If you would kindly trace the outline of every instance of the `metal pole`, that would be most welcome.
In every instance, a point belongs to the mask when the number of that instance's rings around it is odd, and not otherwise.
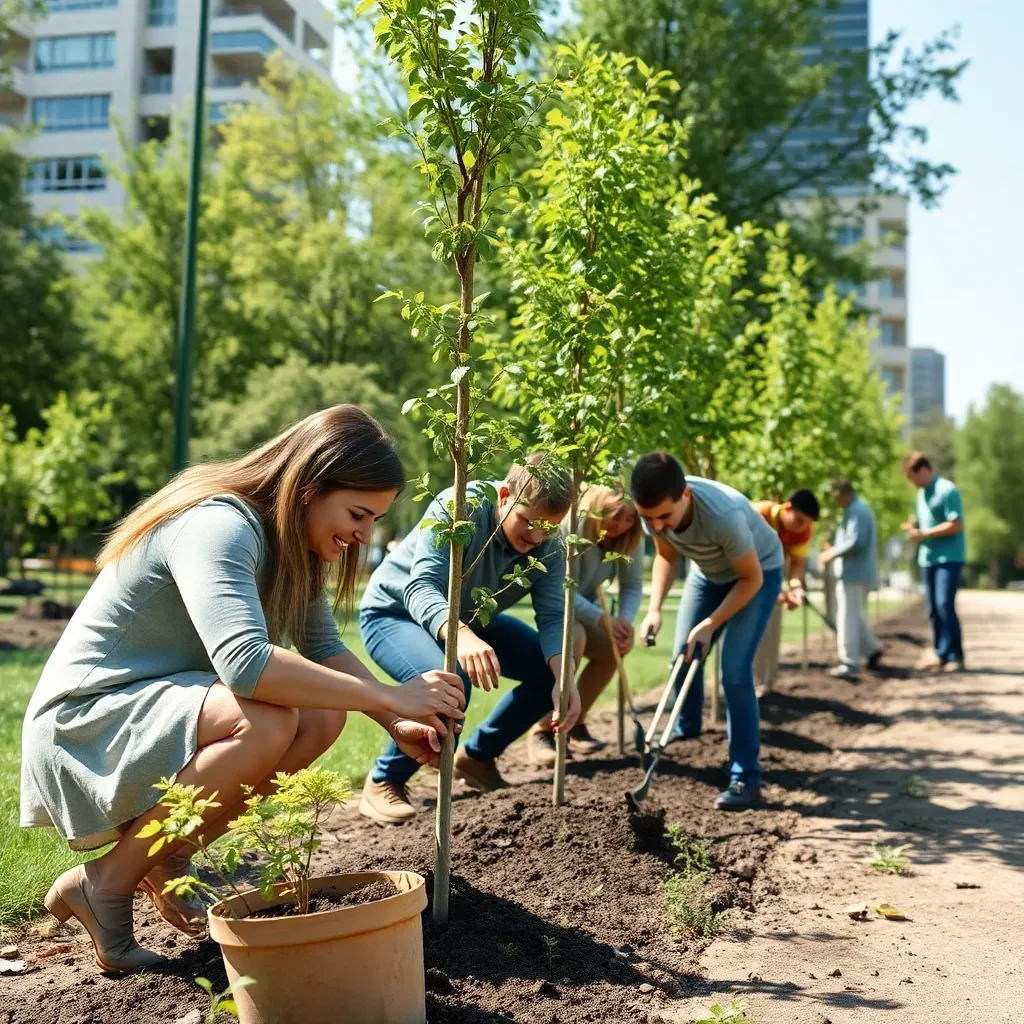
[[[190,171],[187,200],[185,246],[178,334],[174,440],[172,470],[177,473],[187,465],[190,431],[190,411],[195,321],[195,287],[199,205],[201,188],[203,145],[206,127],[204,110],[209,10],[209,0],[200,0],[199,32],[192,126]]]
[[[809,669],[809,651],[808,647],[809,633],[809,619],[807,603],[806,595],[801,606],[802,616],[802,672],[807,673]]]

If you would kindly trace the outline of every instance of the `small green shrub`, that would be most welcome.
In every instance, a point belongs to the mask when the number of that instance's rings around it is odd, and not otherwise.
[[[726,1006],[716,1003],[711,1006],[711,1016],[697,1020],[692,1020],[689,1024],[755,1024],[746,1012],[746,1004],[731,1000]]]
[[[901,795],[908,796],[915,798],[925,798],[930,794],[931,785],[919,775],[913,774],[903,780],[900,785],[899,792]]]
[[[708,875],[712,870],[712,863],[709,840],[686,834],[681,824],[668,825],[667,830],[670,842],[676,853],[674,863],[683,875]]]
[[[222,993],[216,993],[211,982],[202,976],[194,979],[197,985],[206,992],[210,1000],[210,1004],[204,1019],[204,1024],[218,1024],[218,1017],[222,1014],[238,1019],[239,1015],[237,1004],[234,998],[235,993],[246,987],[255,984],[255,979],[248,976],[243,976],[231,983]]]
[[[670,929],[689,936],[709,938],[721,932],[727,916],[725,912],[716,912],[713,908],[713,902],[706,886],[707,876],[701,873],[686,874],[681,871],[670,875],[662,884],[667,906],[667,922]]]
[[[870,868],[881,873],[904,876],[910,874],[910,862],[904,851],[911,849],[909,844],[897,846],[880,846],[874,842],[871,847],[871,855],[865,860],[865,864]]]

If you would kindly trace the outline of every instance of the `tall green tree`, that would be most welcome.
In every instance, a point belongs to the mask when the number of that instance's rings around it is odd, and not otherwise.
[[[0,138],[0,321],[3,356],[0,371],[0,405],[8,405],[22,434],[31,427],[42,425],[41,412],[52,403],[61,389],[72,385],[76,381],[81,338],[74,315],[69,273],[60,250],[42,234],[42,226],[24,195],[25,160],[13,150],[10,138]]]
[[[668,70],[683,88],[668,99],[670,116],[693,125],[685,170],[717,198],[722,211],[733,225],[749,219],[767,228],[782,219],[784,200],[796,190],[823,191],[838,183],[871,182],[877,189],[906,191],[930,206],[939,199],[954,168],[929,160],[923,148],[928,131],[913,119],[913,105],[928,95],[957,100],[957,82],[966,63],[954,57],[955,32],[945,32],[916,50],[904,45],[898,32],[890,32],[868,52],[843,49],[830,39],[821,13],[838,11],[836,0],[577,0],[578,30],[611,49],[638,56],[653,68]],[[837,249],[827,223],[820,220],[805,229],[800,244],[827,274],[842,278],[858,271]]]
[[[572,491],[566,544],[567,572],[560,692],[562,715],[573,680],[573,606],[580,544],[579,501],[584,483],[601,481],[634,452],[632,423],[640,416],[662,415],[662,399],[676,375],[677,338],[688,307],[689,261],[700,262],[676,222],[672,205],[678,185],[670,169],[674,129],[657,113],[665,92],[679,87],[663,72],[642,77],[637,87],[627,85],[634,61],[620,55],[605,55],[586,43],[558,50],[561,71],[557,92],[540,137],[537,167],[526,174],[525,185],[539,196],[522,204],[525,237],[505,248],[515,313],[506,361],[521,367],[506,386],[526,421],[534,424],[540,446],[564,459],[572,471]],[[553,795],[555,807],[564,801],[566,736],[558,736]]]
[[[913,429],[911,437],[911,448],[923,452],[928,456],[934,470],[941,475],[950,479],[956,480],[956,452],[958,431],[954,420],[935,411],[928,416],[925,421]]]
[[[984,407],[970,409],[959,435],[957,444],[958,482],[964,499],[969,561],[986,569],[991,583],[997,586],[1004,582],[1024,564],[1024,396],[1006,384],[996,384],[989,390]]]
[[[517,73],[517,62],[542,35],[537,11],[529,0],[475,0],[459,10],[451,0],[425,0],[409,6],[404,0],[364,0],[355,11],[356,17],[379,5],[382,13],[373,32],[402,78],[409,102],[408,111],[390,122],[395,135],[409,140],[418,152],[427,197],[419,205],[435,259],[453,269],[459,285],[459,300],[441,305],[429,301],[422,290],[409,297],[400,293],[403,315],[412,322],[414,335],[427,343],[450,372],[450,382],[407,404],[425,410],[435,452],[449,456],[454,474],[454,494],[447,521],[434,525],[436,543],[450,545],[445,670],[455,672],[463,576],[463,549],[473,527],[467,516],[467,486],[471,465],[497,451],[514,450],[522,443],[499,419],[473,415],[491,390],[492,367],[483,366],[476,342],[479,327],[487,320],[475,282],[477,262],[494,256],[495,226],[511,187],[508,156],[531,139],[530,125],[541,97],[535,82]],[[437,811],[434,915],[439,924],[447,921],[449,888],[451,785],[455,735],[449,734],[442,749]],[[473,378],[482,372],[488,381],[483,389]]]

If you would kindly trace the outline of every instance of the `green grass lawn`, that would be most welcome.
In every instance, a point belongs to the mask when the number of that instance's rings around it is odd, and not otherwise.
[[[24,711],[47,656],[43,651],[0,651],[0,930],[41,910],[43,897],[54,876],[83,858],[69,850],[61,838],[50,829],[21,829],[18,824],[21,725]],[[322,758],[320,762],[349,776],[354,787],[360,787],[368,769],[383,746],[383,734],[377,725],[361,715],[353,715],[340,741]],[[633,691],[639,693],[664,682],[678,597],[673,594],[665,604],[665,625],[660,643],[654,649],[638,645],[626,662]],[[467,717],[466,730],[471,731],[489,712],[503,691],[491,692],[474,691]],[[802,628],[799,613],[785,616],[783,642],[798,642]],[[354,625],[349,625],[344,639],[359,657],[368,661]],[[527,604],[514,612],[528,622],[533,615]],[[615,686],[610,686],[601,699],[603,703],[615,701]],[[812,632],[821,631],[820,623],[812,617],[810,624]]]

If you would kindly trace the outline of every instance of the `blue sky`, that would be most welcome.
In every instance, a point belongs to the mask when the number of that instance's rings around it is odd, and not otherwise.
[[[915,203],[911,208],[908,244],[908,344],[935,348],[946,354],[946,411],[961,421],[970,403],[980,404],[992,382],[1007,382],[1024,392],[1024,319],[1021,315],[1024,271],[1024,33],[1024,4],[1019,0],[871,0],[872,36],[879,39],[890,28],[904,31],[907,42],[919,44],[949,25],[961,25],[960,52],[972,61],[962,77],[961,102],[956,105],[937,100],[922,102],[913,112],[915,122],[925,125],[931,133],[927,151],[932,159],[948,161],[959,169],[938,209],[925,210]]]

